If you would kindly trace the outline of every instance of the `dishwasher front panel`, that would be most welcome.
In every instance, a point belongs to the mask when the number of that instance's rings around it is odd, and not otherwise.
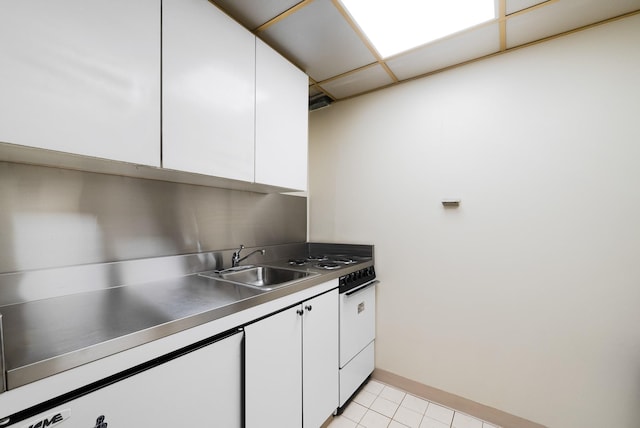
[[[59,424],[63,428],[118,428],[143,427],[166,428],[203,426],[220,427],[242,427],[242,373],[243,331],[230,335],[149,368],[43,411],[39,414],[25,419],[4,422],[0,419],[0,427],[33,428],[56,428]]]

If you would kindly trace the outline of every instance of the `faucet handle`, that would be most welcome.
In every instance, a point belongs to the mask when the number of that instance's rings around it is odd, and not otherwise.
[[[233,253],[232,258],[232,267],[236,267],[238,264],[240,260],[240,252],[246,247],[242,244],[241,244],[239,249]]]

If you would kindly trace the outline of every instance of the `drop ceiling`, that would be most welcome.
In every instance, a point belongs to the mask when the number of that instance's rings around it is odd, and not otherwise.
[[[474,27],[387,58],[382,58],[351,17],[339,0],[210,0],[308,74],[310,79],[309,97],[326,95],[335,101],[345,99],[455,66],[599,23],[640,12],[640,0],[496,0],[497,18]],[[389,1],[390,8],[395,4]]]

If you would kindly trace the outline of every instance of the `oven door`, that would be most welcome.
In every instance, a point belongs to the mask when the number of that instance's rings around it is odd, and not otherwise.
[[[340,294],[340,368],[344,367],[353,358],[373,341],[375,337],[375,285],[379,281],[373,280],[355,289]]]

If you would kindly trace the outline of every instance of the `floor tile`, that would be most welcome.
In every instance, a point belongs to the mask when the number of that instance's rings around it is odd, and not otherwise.
[[[451,424],[447,424],[428,417],[424,417],[420,425],[420,428],[449,428]]]
[[[482,428],[483,422],[480,420],[472,417],[455,411],[452,427],[455,428]]]
[[[500,428],[500,427],[446,407],[412,395],[406,392],[377,381],[370,380],[356,396],[339,417],[334,418],[328,428]]]
[[[370,409],[390,418],[394,418],[393,417],[399,407],[400,405],[380,396],[373,400],[375,401],[371,404]]]
[[[355,428],[357,427],[357,423],[344,417],[345,416],[336,416],[338,417],[334,417],[330,424],[328,428]]]
[[[365,386],[363,390],[370,392],[376,395],[379,395],[385,385],[374,380],[370,380]]]
[[[402,402],[401,401],[401,406],[419,413],[423,415],[425,412],[429,403],[425,400],[411,395],[407,393],[406,395]]]
[[[367,428],[387,428],[391,421],[391,419],[376,412],[372,410],[368,410],[360,422],[360,426]]]
[[[351,402],[344,410],[341,415],[357,423],[362,419],[367,410],[367,408],[356,402]]]
[[[367,391],[361,390],[353,399],[353,401],[362,405],[368,408],[373,402],[377,397],[376,395],[371,393]]]
[[[389,386],[385,386],[379,395],[379,396],[389,400],[395,403],[400,404],[404,398],[406,394],[405,392],[395,388]]]
[[[426,416],[444,423],[450,425],[453,417],[454,411],[434,403],[429,403],[425,415]]]
[[[419,428],[423,416],[422,414],[406,408],[404,407],[399,407],[393,417],[393,420],[405,425],[410,428]]]

